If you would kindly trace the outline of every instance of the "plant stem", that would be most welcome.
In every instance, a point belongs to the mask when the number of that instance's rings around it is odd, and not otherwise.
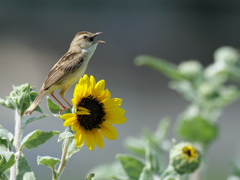
[[[60,164],[58,168],[57,175],[58,179],[59,179],[68,161],[68,159],[66,159],[68,148],[70,140],[70,138],[66,138],[64,141],[64,145],[61,158]]]
[[[15,157],[16,161],[15,164],[11,167],[10,172],[10,180],[16,180],[16,173],[17,165],[17,161],[20,155],[20,153],[18,154],[20,142],[21,142],[23,130],[22,125],[22,119],[21,112],[17,110],[15,110],[15,130],[13,146],[13,150],[15,153]]]

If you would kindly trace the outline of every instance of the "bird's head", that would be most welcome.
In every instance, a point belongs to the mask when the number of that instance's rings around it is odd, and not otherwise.
[[[92,33],[85,31],[81,32],[80,32],[76,34],[71,44],[71,46],[77,46],[81,48],[82,49],[86,49],[90,47],[91,46],[95,46],[99,43],[106,43],[103,41],[97,40],[99,41],[94,40],[94,38],[98,35],[102,33],[103,32],[93,33]]]

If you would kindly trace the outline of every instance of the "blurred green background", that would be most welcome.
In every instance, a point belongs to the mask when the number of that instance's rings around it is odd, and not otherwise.
[[[123,98],[123,107],[126,111],[127,123],[115,127],[119,133],[118,139],[114,141],[106,140],[102,151],[97,148],[92,152],[86,146],[70,160],[63,174],[61,179],[83,179],[89,170],[99,164],[113,161],[116,154],[126,152],[122,145],[123,140],[128,136],[134,136],[139,133],[142,128],[146,126],[153,130],[163,116],[170,115],[173,125],[179,113],[183,111],[188,103],[175,92],[169,89],[167,78],[147,67],[137,67],[133,65],[133,60],[137,55],[145,54],[163,58],[177,64],[184,60],[198,59],[205,66],[212,62],[214,50],[223,45],[230,45],[239,49],[240,43],[239,39],[240,19],[240,1],[232,0],[226,1],[222,0],[204,1],[200,0],[190,1],[163,0],[113,1],[95,1],[91,0],[83,1],[6,1],[0,0],[0,82],[1,86],[0,97],[3,98],[10,93],[12,84],[19,85],[28,82],[39,90],[49,70],[68,49],[71,41],[78,31],[105,32],[97,38],[107,42],[106,44],[100,44],[90,62],[86,74],[95,76],[97,80],[106,79],[106,87],[111,91],[113,97]],[[239,127],[240,127],[239,114],[240,102],[236,102],[226,109],[220,120],[220,138],[211,146],[208,162],[208,180],[225,179],[231,173],[229,162],[240,154]],[[29,152],[23,151],[38,180],[50,179],[51,171],[46,167],[37,165],[37,155],[60,157],[61,153],[61,144],[57,142],[57,136],[42,146]],[[26,134],[36,129],[46,130],[63,130],[62,122],[58,119],[51,117],[30,124],[23,134]],[[0,106],[0,124],[13,133],[14,114],[8,109]],[[44,112],[49,114],[45,99],[40,105]],[[71,100],[74,86],[66,94],[66,99]],[[170,133],[169,138],[175,137],[174,133]]]

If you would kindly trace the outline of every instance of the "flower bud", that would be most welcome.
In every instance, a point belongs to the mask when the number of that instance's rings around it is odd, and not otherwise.
[[[233,64],[238,63],[240,60],[240,53],[234,48],[229,46],[225,46],[223,47],[222,47],[218,49],[214,52],[214,59],[216,62],[220,62]]]
[[[200,75],[203,69],[202,65],[197,61],[191,60],[189,61],[187,61],[180,63],[179,67],[178,65],[179,72],[180,72],[188,77],[194,77]]]
[[[200,163],[200,155],[198,151],[189,143],[185,142],[181,142],[174,146],[170,151],[170,163],[179,174],[191,173],[193,172],[199,167]]]

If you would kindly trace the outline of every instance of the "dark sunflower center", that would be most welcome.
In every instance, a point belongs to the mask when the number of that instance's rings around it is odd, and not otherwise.
[[[191,151],[192,150],[188,149],[185,151],[185,155],[186,153],[190,158],[191,156]]]
[[[83,107],[89,110],[91,114],[89,115],[78,115],[78,121],[86,130],[90,130],[94,128],[100,128],[99,126],[104,120],[105,113],[104,109],[103,104],[99,102],[100,101],[95,98],[93,98],[90,94],[90,96],[83,98],[79,104],[80,107]]]

